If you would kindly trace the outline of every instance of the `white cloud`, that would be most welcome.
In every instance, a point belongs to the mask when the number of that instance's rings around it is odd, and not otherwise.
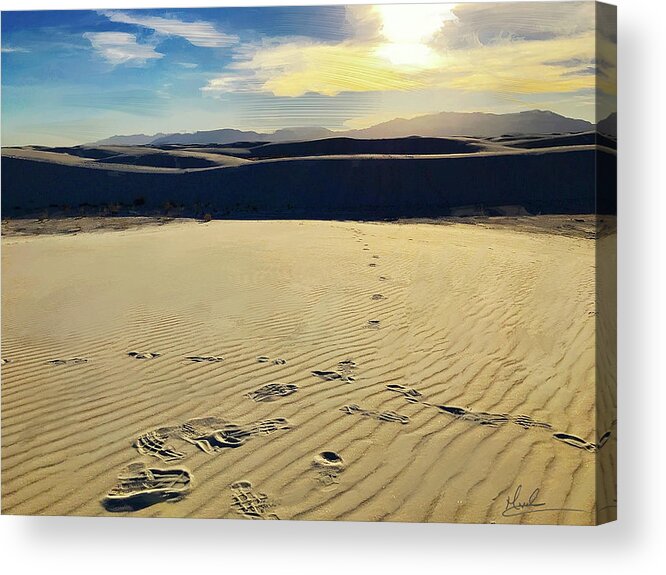
[[[217,96],[229,93],[243,93],[262,92],[264,80],[256,77],[252,72],[240,71],[231,71],[223,75],[209,80],[207,85],[200,88],[201,91],[210,95]]]
[[[281,97],[299,97],[309,93],[331,96],[346,92],[417,91],[429,88],[445,88],[473,92],[493,92],[497,94],[520,94],[569,93],[594,87],[594,74],[567,74],[567,69],[546,65],[544,61],[565,61],[575,58],[591,60],[600,46],[594,35],[594,6],[590,3],[533,3],[534,7],[521,17],[520,6],[514,3],[492,4],[383,5],[346,8],[351,29],[361,30],[361,35],[336,43],[318,42],[308,38],[288,37],[265,39],[260,43],[247,43],[235,48],[233,61],[218,77],[210,78],[201,91],[211,97],[236,92],[259,92]]]
[[[150,60],[162,58],[164,55],[155,51],[153,46],[145,44],[138,44],[135,35],[122,32],[89,32],[82,34],[86,39],[90,41],[94,49],[108,62],[114,65],[126,64],[135,66],[144,64]]]
[[[14,47],[7,45],[8,46],[3,46],[0,50],[1,53],[27,53],[30,51],[26,49],[18,47]]]
[[[117,11],[101,11],[100,13],[113,22],[135,25],[151,29],[160,34],[168,36],[177,36],[187,39],[193,46],[218,48],[230,46],[236,44],[239,40],[238,36],[226,34],[216,29],[211,23],[203,21],[186,22],[173,18],[167,18],[155,16],[129,14]]]
[[[595,3],[585,2],[509,2],[497,3],[483,2],[457,4],[452,11],[455,18],[444,23],[433,43],[442,49],[464,49],[510,42],[515,40],[540,41],[579,35],[593,30],[595,25]]]

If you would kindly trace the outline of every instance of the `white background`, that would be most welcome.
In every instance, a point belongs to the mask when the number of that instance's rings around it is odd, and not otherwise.
[[[150,573],[172,574],[277,573],[382,573],[461,572],[476,575],[490,569],[493,574],[527,572],[567,574],[588,573],[663,573],[666,565],[665,495],[666,349],[663,287],[666,172],[664,110],[666,99],[665,66],[666,2],[645,0],[617,0],[619,19],[619,119],[620,125],[619,180],[619,404],[619,522],[596,528],[291,522],[259,522],[223,520],[152,520],[148,519],[0,517],[0,567],[4,573]],[[188,6],[187,1],[65,1],[61,2],[0,0],[1,10],[16,9]],[[194,6],[293,4],[311,4],[317,1],[197,0]]]

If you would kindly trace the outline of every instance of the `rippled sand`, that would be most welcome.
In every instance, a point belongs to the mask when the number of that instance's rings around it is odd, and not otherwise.
[[[215,221],[69,235],[3,237],[2,256],[2,511],[13,514],[141,516],[591,524],[614,515],[612,487],[600,485],[595,498],[595,464],[603,449],[614,449],[615,424],[595,412],[595,249],[591,239],[461,224],[448,225],[294,221]],[[105,498],[127,465],[142,462],[130,470],[174,469],[185,496],[122,511],[111,508]],[[601,389],[599,398],[610,406],[615,400]]]

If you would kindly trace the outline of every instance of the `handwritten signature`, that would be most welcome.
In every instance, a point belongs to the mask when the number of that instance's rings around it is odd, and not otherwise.
[[[581,509],[561,508],[546,508],[546,503],[538,501],[540,491],[539,487],[533,490],[527,499],[521,499],[521,495],[523,487],[520,483],[512,495],[507,496],[505,508],[501,515],[505,517],[512,517],[530,513],[550,511],[562,511],[585,512]]]

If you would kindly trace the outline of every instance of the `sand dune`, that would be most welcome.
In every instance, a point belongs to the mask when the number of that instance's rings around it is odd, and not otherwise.
[[[218,166],[235,166],[245,164],[248,160],[221,154],[213,154],[196,151],[168,151],[144,149],[142,153],[124,154],[124,153],[98,160],[98,163],[129,165],[139,165],[143,166],[187,169],[192,168],[204,168]]]
[[[515,147],[525,149],[557,147],[560,146],[567,146],[588,145],[592,144],[612,150],[616,149],[617,145],[617,140],[594,131],[572,134],[561,134],[551,135],[550,137],[541,135],[528,137],[522,136],[497,138],[492,141],[500,142],[506,146]]]
[[[291,221],[183,223],[68,236],[2,237],[3,513],[196,517],[590,524],[614,515],[613,485],[603,487],[595,501],[596,463],[614,448],[615,428],[595,407],[595,243],[589,239],[478,226]],[[506,505],[521,485],[522,500],[538,489],[539,512],[519,515]],[[612,385],[599,387],[602,405],[613,406]],[[595,437],[595,418],[610,435]]]
[[[591,145],[525,150],[506,147],[501,151],[483,151],[461,154],[427,155],[396,155],[369,154],[292,157],[251,160],[204,152],[195,158],[217,163],[215,167],[189,169],[106,163],[110,158],[96,162],[64,154],[9,149],[2,152],[3,213],[7,216],[22,217],[38,214],[44,210],[68,208],[70,215],[91,206],[97,208],[113,205],[116,212],[129,211],[152,215],[163,212],[165,205],[179,207],[178,215],[200,216],[209,212],[215,219],[232,216],[300,219],[315,218],[335,218],[372,219],[452,215],[454,208],[470,205],[485,208],[503,205],[522,206],[529,214],[615,213],[615,195],[604,192],[615,189],[616,157],[613,150],[599,150]],[[50,159],[54,155],[66,156],[67,162],[55,162]],[[183,154],[196,156],[196,152],[170,151],[163,154]],[[35,154],[50,154],[49,159],[37,158]]]
[[[484,149],[484,143],[472,138],[429,138],[415,137],[413,138],[373,139],[333,138],[310,141],[265,144],[252,148],[251,153],[255,158],[268,158],[319,156],[371,154],[416,155],[428,155],[466,153],[474,152]]]
[[[248,161],[241,158],[220,153],[208,153],[204,150],[164,150],[141,147],[106,147],[41,148],[37,147],[3,148],[3,157],[60,165],[104,169],[115,169],[122,171],[152,173],[182,173],[189,169],[242,165]]]

